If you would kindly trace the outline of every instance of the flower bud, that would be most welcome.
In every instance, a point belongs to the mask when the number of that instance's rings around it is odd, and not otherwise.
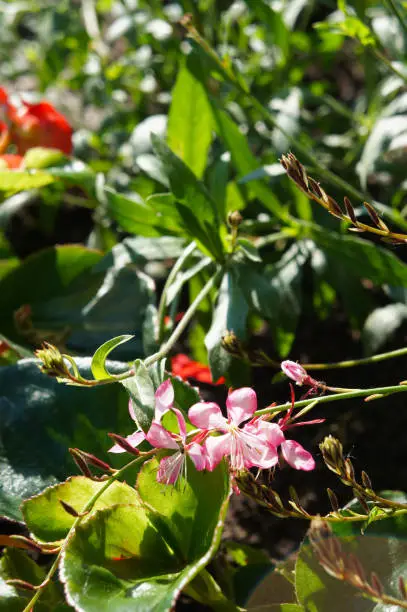
[[[299,364],[290,360],[286,360],[281,363],[281,368],[285,375],[296,382],[297,385],[301,386],[309,377],[305,369]]]
[[[233,211],[228,214],[228,222],[229,226],[233,228],[237,228],[242,222],[243,218],[239,211]]]
[[[40,368],[41,371],[49,376],[63,378],[70,378],[71,374],[67,365],[64,360],[63,356],[57,348],[48,342],[44,342],[42,346],[44,347],[34,352],[38,359],[42,361]]]
[[[221,340],[222,346],[229,353],[238,355],[241,354],[241,344],[238,338],[234,332],[227,330],[223,335]]]
[[[328,435],[319,446],[323,456],[324,461],[329,469],[339,475],[343,473],[345,467],[345,463],[343,457],[343,447],[340,441],[332,436]]]

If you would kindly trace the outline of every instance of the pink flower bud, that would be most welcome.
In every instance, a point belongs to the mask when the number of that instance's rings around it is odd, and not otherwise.
[[[290,360],[286,360],[281,363],[281,368],[285,375],[295,381],[297,385],[301,386],[305,381],[305,380],[309,378],[307,373],[305,369],[299,364]]]

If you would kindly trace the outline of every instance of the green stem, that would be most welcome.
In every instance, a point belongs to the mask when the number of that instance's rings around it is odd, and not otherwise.
[[[136,458],[131,461],[112,475],[105,483],[88,501],[83,508],[79,515],[75,520],[66,537],[45,579],[24,609],[23,612],[31,612],[35,604],[38,600],[55,573],[58,567],[61,557],[74,533],[76,529],[82,520],[93,508],[96,502],[105,491],[130,467],[146,459],[147,454]]]
[[[164,332],[164,323],[167,294],[170,286],[171,286],[177,275],[184,265],[187,260],[196,248],[196,244],[194,240],[188,245],[175,263],[166,280],[161,296],[158,311],[158,343],[160,344],[162,340]]]
[[[376,48],[374,47],[369,47],[375,57],[376,57],[381,61],[395,74],[405,82],[407,82],[407,75],[404,74],[397,69],[394,65],[383,53]]]
[[[319,398],[314,398],[295,402],[295,408],[303,408],[313,403],[316,405],[337,401],[356,398],[359,397],[367,397],[373,395],[381,395],[385,396],[397,393],[407,392],[407,385],[399,385],[395,386],[381,387],[365,389],[356,389],[352,391],[333,395],[323,396]],[[254,413],[257,416],[272,414],[276,412],[285,411],[291,408],[291,402],[286,402],[286,403],[276,406],[259,410]]]
[[[401,12],[397,6],[396,2],[393,1],[395,0],[386,0],[387,3],[394,14],[398,20],[406,35],[407,33],[407,22],[405,21],[403,16]]]
[[[203,300],[208,296],[211,291],[221,280],[224,274],[224,267],[222,267],[214,274],[204,286],[189,307],[180,322],[166,342],[162,346],[159,351],[145,360],[144,363],[146,367],[150,366],[161,359],[165,357],[179,339],[183,332],[191,321],[196,311]]]
[[[322,370],[346,368],[362,365],[380,362],[392,358],[402,356],[407,354],[407,347],[402,348],[387,352],[378,354],[365,358],[345,360],[337,362],[301,364],[306,370]]]

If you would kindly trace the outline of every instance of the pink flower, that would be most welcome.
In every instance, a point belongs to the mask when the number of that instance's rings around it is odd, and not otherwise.
[[[160,422],[165,413],[172,409],[174,400],[174,392],[171,381],[172,380],[168,379],[160,385],[155,393],[155,410],[154,421]],[[144,433],[141,429],[138,429],[124,439],[135,449],[146,437]],[[121,453],[126,452],[124,448],[118,444],[116,444],[108,450],[108,452],[115,453]],[[130,398],[128,407],[131,418],[137,423],[137,419],[131,399]]]
[[[262,440],[250,430],[250,423],[240,427],[241,424],[252,417],[257,408],[257,399],[255,391],[250,388],[241,388],[230,393],[226,402],[228,419],[223,416],[220,408],[216,403],[208,402],[200,402],[192,406],[188,413],[191,423],[200,429],[220,431],[222,435],[208,437],[205,443],[205,448],[207,455],[207,469],[213,470],[223,457],[228,456],[230,463],[233,472],[239,472],[254,466],[264,469],[268,469],[277,463],[278,457],[276,448]]]
[[[150,444],[156,448],[163,448],[177,451],[173,454],[163,458],[160,462],[157,478],[158,482],[166,484],[174,484],[178,479],[181,474],[185,474],[186,466],[186,457],[188,454],[198,472],[206,468],[206,459],[203,447],[199,444],[193,441],[187,444],[187,437],[185,420],[181,412],[177,408],[172,408],[177,418],[179,429],[179,434],[173,433],[166,430],[158,421],[153,421],[146,437]]]
[[[295,381],[297,385],[301,386],[305,381],[307,379],[308,375],[305,369],[299,364],[290,360],[286,360],[281,363],[281,368],[285,375]]]

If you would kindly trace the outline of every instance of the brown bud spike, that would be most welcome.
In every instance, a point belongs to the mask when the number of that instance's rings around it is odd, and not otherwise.
[[[354,210],[354,209],[348,197],[346,195],[344,198],[344,202],[347,213],[349,217],[354,225],[358,225],[358,224]]]
[[[84,460],[79,450],[70,448],[69,451],[72,457],[79,469],[85,476],[89,478],[93,478],[93,476],[87,464]]]
[[[399,591],[403,599],[407,599],[407,593],[406,584],[404,579],[401,575],[400,577],[399,575],[398,584]]]
[[[330,196],[328,196],[328,200],[329,212],[336,217],[341,219],[343,218],[343,214],[342,210],[337,202]]]
[[[338,512],[339,510],[339,504],[338,499],[335,493],[329,488],[327,488],[327,492],[332,508],[334,512]]]
[[[383,593],[383,586],[379,578],[375,572],[371,572],[371,584],[374,589],[380,597]]]
[[[366,202],[363,203],[363,204],[373,222],[378,228],[383,230],[386,231],[390,231],[386,224],[381,220],[377,212],[372,205]]]
[[[362,471],[361,474],[362,482],[366,489],[372,489],[372,484],[370,479],[368,475],[365,471]]]
[[[69,504],[68,503],[61,499],[59,499],[59,501],[62,506],[67,513],[76,518],[79,516],[78,512]]]
[[[108,433],[109,437],[117,444],[127,452],[136,456],[140,455],[140,451],[136,448],[132,447],[128,441],[120,435],[112,433]]]

